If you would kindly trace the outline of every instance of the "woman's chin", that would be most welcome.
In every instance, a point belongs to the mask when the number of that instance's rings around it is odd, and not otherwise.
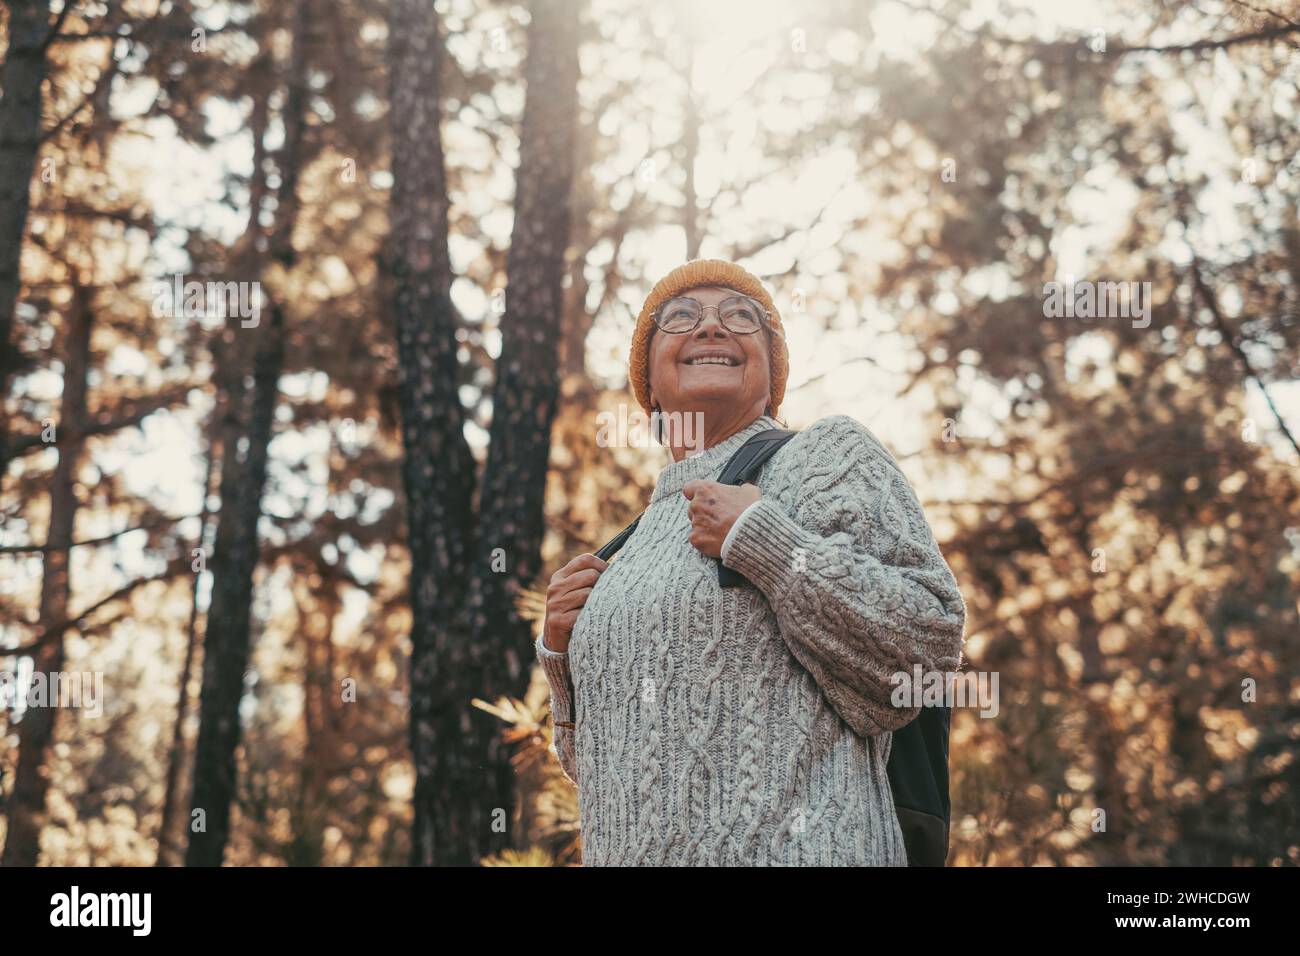
[[[738,384],[729,386],[723,382],[715,385],[702,386],[682,393],[682,399],[687,407],[703,405],[715,406],[721,403],[732,403],[738,401],[739,391]]]
[[[706,371],[693,370],[691,375],[679,377],[680,394],[687,399],[696,398],[712,401],[728,397],[735,398],[742,392],[744,383],[743,369],[734,368],[711,367]]]

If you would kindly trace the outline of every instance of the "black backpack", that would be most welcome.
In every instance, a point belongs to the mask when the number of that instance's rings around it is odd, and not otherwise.
[[[943,866],[948,852],[951,807],[949,798],[948,747],[950,709],[945,706],[922,706],[918,717],[893,733],[887,771],[897,815],[903,835],[909,866]],[[730,458],[718,479],[720,483],[738,485],[755,481],[764,463],[797,432],[784,429],[770,429],[753,436]],[[640,515],[595,554],[607,562],[629,539],[640,521]],[[750,584],[742,574],[724,566],[718,559],[719,584],[724,588]]]

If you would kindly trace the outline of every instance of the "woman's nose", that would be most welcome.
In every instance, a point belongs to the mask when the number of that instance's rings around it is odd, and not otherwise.
[[[719,310],[714,306],[704,307],[702,320],[694,332],[695,337],[706,338],[712,336],[723,338],[730,337],[731,333],[721,323]]]

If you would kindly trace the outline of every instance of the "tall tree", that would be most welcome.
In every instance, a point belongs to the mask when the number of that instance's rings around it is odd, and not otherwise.
[[[157,355],[160,367],[167,364],[154,348],[159,336],[153,322],[138,319],[139,264],[133,257],[156,233],[156,224],[138,210],[130,181],[112,179],[106,147],[118,128],[105,94],[132,44],[103,39],[117,25],[112,16],[81,22],[101,35],[80,46],[61,32],[76,4],[64,4],[53,24],[41,19],[42,57],[48,44],[70,42],[64,55],[49,60],[51,90],[78,89],[81,102],[30,140],[42,144],[47,164],[26,200],[31,227],[18,230],[32,272],[24,287],[25,310],[34,316],[3,343],[5,371],[22,370],[25,381],[12,400],[13,419],[29,426],[9,429],[6,464],[21,463],[11,483],[0,473],[20,503],[49,502],[43,543],[16,543],[0,551],[39,554],[42,563],[36,621],[40,630],[28,640],[5,648],[5,657],[31,656],[34,678],[47,681],[66,666],[66,636],[75,631],[81,639],[97,637],[114,622],[104,611],[121,608],[142,585],[174,577],[178,568],[170,561],[161,574],[142,573],[73,612],[70,573],[74,553],[90,567],[125,534],[144,530],[148,542],[165,550],[178,519],[139,499],[116,474],[103,474],[93,487],[78,486],[79,469],[100,468],[93,451],[98,441],[125,437],[151,413],[183,403],[189,387],[172,374],[190,353],[184,344],[170,353],[176,362],[139,390],[127,387],[132,378],[112,370],[112,354],[118,351]],[[50,744],[70,725],[55,707],[33,708],[16,726],[18,742],[5,861],[28,866],[38,861],[41,827],[52,776]],[[85,504],[126,523],[108,533],[74,541],[72,531]],[[23,16],[13,10],[11,41],[9,68],[23,59]],[[57,374],[63,383],[61,396],[50,400],[30,386],[43,374]],[[54,427],[55,466],[47,472],[38,459],[48,446],[46,429],[33,424],[48,419]],[[20,631],[28,627],[6,601],[0,617]],[[11,110],[22,101],[22,83],[5,100]],[[104,347],[90,350],[91,324]],[[59,348],[44,347],[52,326]],[[14,527],[33,525],[21,513]],[[17,182],[4,181],[10,199]],[[13,165],[15,149],[8,149],[5,161]],[[85,591],[103,593],[92,581]],[[13,515],[5,506],[0,522]],[[16,249],[5,241],[5,254]]]
[[[239,707],[251,651],[251,618],[254,577],[259,561],[258,533],[279,382],[285,359],[285,310],[278,293],[272,293],[269,322],[257,329],[252,366],[252,386],[246,397],[231,378],[225,402],[227,424],[222,442],[221,501],[212,563],[213,589],[205,633],[199,733],[195,748],[190,835],[186,856],[187,866],[217,866],[222,863],[230,831],[231,806],[237,791],[237,752],[241,734]],[[293,239],[299,208],[298,183],[304,161],[303,144],[307,103],[308,0],[296,0],[289,19],[291,43],[285,88],[284,140],[276,160],[281,180],[273,224],[267,242],[267,261],[285,274],[293,267],[296,256]],[[255,225],[260,210],[250,209],[250,227]],[[238,351],[230,349],[229,358],[238,362]],[[201,812],[204,826],[194,826]]]
[[[94,322],[92,292],[85,278],[76,279],[67,316],[63,387],[59,419],[55,431],[58,460],[49,489],[50,516],[41,585],[40,621],[51,623],[65,621],[69,615],[70,580],[69,569],[77,507],[76,477],[84,440],[76,426],[86,418],[91,335]],[[27,710],[20,725],[19,757],[13,792],[7,804],[8,830],[0,866],[36,866],[49,780],[44,766],[47,748],[53,738],[59,706],[52,700]],[[56,630],[43,636],[33,655],[33,673],[40,678],[50,679],[64,670],[64,632]]]
[[[42,88],[47,72],[47,49],[57,29],[49,24],[49,0],[14,0],[9,6],[8,42],[0,78],[0,477],[5,473],[9,427],[4,408],[11,365],[10,345],[14,312],[21,284],[20,266],[22,245],[30,203],[30,186],[40,139],[42,112]],[[65,2],[62,16],[66,16],[71,4]]]
[[[578,7],[574,0],[539,0],[530,6],[525,77],[527,87],[515,200],[516,216],[507,265],[507,301],[493,402],[490,450],[482,487],[480,527],[475,531],[471,506],[475,466],[464,437],[446,245],[447,196],[439,120],[443,50],[435,9],[417,0],[399,0],[390,7],[389,30],[393,174],[390,267],[401,365],[404,471],[412,570],[411,741],[417,778],[412,860],[418,864],[474,863],[510,839],[491,824],[513,802],[513,777],[491,720],[469,709],[473,696],[522,689],[528,627],[515,616],[513,592],[539,571],[545,482],[558,389],[558,348],[577,106]]]
[[[391,144],[393,178],[387,260],[399,357],[399,379],[407,537],[410,554],[411,649],[411,750],[416,773],[413,863],[471,862],[478,845],[478,824],[486,813],[478,747],[454,744],[464,734],[472,655],[463,638],[462,613],[468,560],[473,548],[472,498],[475,464],[463,432],[464,416],[459,397],[454,314],[450,296],[451,273],[447,245],[448,198],[440,128],[441,76],[444,52],[435,6],[422,0],[392,0],[388,21]]]
[[[223,444],[224,457],[221,485],[221,512],[213,554],[213,594],[205,633],[199,733],[195,749],[190,836],[185,860],[188,866],[220,866],[229,836],[231,802],[235,798],[240,727],[239,707],[250,654],[251,608],[254,575],[259,555],[257,531],[280,374],[284,362],[283,315],[280,308],[272,306],[270,322],[260,329],[246,419],[239,427],[245,433]],[[203,826],[196,829],[194,811],[203,812]]]
[[[178,699],[167,760],[161,815],[158,830],[158,853],[154,864],[158,866],[173,865],[179,858],[179,822],[183,809],[181,802],[182,769],[186,754],[184,727],[190,710],[190,686],[197,657],[200,649],[199,624],[201,605],[201,576],[196,573],[191,586],[190,606],[183,661],[178,678]],[[218,389],[217,401],[209,431],[202,488],[202,506],[195,550],[200,554],[208,553],[207,531],[210,523],[209,500],[218,451],[216,444],[216,423],[224,419],[224,390]]]
[[[568,248],[578,102],[579,3],[575,0],[540,0],[531,6],[525,79],[527,91],[516,180],[515,215],[507,264],[506,304],[501,321],[502,349],[497,363],[489,451],[481,490],[477,558],[473,568],[469,607],[480,692],[492,695],[522,693],[531,659],[529,625],[516,614],[517,597],[540,573],[547,475],[558,396],[565,256]],[[494,808],[513,807],[513,773],[494,726],[485,721],[477,729],[486,736],[488,761],[498,774]]]

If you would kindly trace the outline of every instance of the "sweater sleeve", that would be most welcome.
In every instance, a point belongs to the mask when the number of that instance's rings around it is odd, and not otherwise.
[[[539,636],[535,643],[536,653],[551,690],[551,706],[553,726],[553,741],[556,754],[565,776],[576,785],[578,776],[573,722],[574,718],[574,691],[567,652],[555,652],[545,646],[543,637]]]
[[[924,673],[958,670],[967,610],[955,580],[940,551],[913,489],[891,456],[865,426],[845,415],[824,418],[807,430],[806,461],[790,510],[768,496],[750,507],[730,544],[725,564],[742,573],[765,594],[776,615],[780,633],[795,658],[809,671],[838,715],[861,737],[901,728],[919,714],[919,707],[893,704],[894,674],[920,664]]]
[[[733,523],[732,527],[725,537],[720,549],[720,557],[724,564],[725,564],[729,551],[730,545],[736,534],[739,527],[744,520],[746,515],[758,502],[756,501],[745,508]]]

